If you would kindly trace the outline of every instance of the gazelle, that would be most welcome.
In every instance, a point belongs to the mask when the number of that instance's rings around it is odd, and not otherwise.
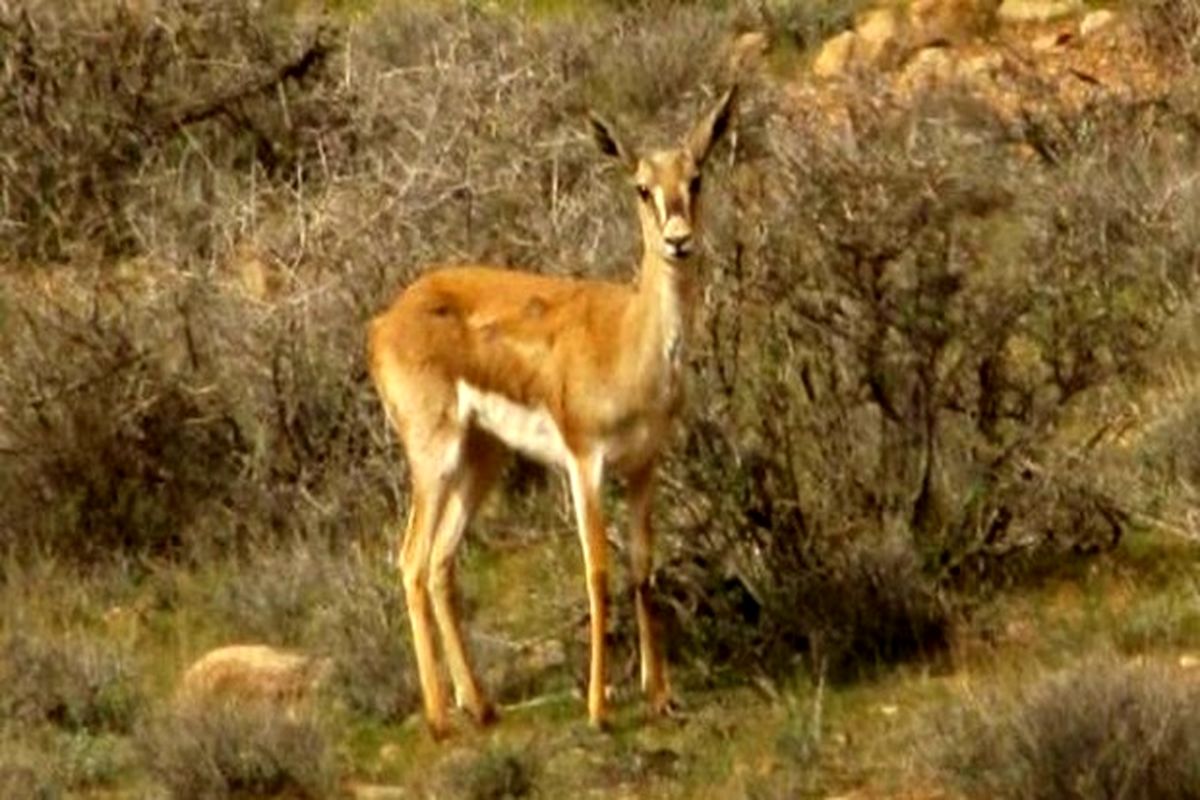
[[[631,545],[642,686],[655,713],[666,713],[671,697],[662,651],[655,638],[650,581],[652,565],[651,499],[656,462],[681,403],[683,343],[696,293],[692,260],[697,248],[702,166],[729,123],[735,93],[731,88],[695,126],[680,146],[637,156],[602,118],[590,116],[591,131],[601,150],[632,172],[643,239],[640,272],[634,285],[553,277],[481,266],[460,266],[429,271],[404,290],[388,309],[369,324],[370,371],[390,421],[402,441],[410,467],[412,498],[400,559],[426,717],[436,738],[448,733],[447,705],[431,630],[436,620],[458,704],[484,725],[496,715],[476,677],[463,641],[454,595],[454,555],[465,529],[501,470],[510,449],[566,470],[583,550],[590,615],[591,656],[587,704],[591,724],[601,727],[606,719],[605,676],[608,560],[600,489],[607,468],[627,479],[632,533]]]

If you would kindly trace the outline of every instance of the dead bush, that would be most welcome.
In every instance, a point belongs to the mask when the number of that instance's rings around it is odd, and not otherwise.
[[[945,640],[947,589],[973,597],[1079,555],[1114,546],[1129,525],[1136,497],[1118,494],[1092,451],[1107,428],[1105,398],[1139,384],[1164,328],[1196,286],[1191,184],[1169,168],[1179,156],[1170,124],[1149,128],[1114,109],[1098,108],[1061,129],[1093,133],[1059,140],[1055,158],[1038,161],[1006,143],[1013,133],[970,100],[952,92],[913,100],[874,93],[866,86],[850,100],[842,124],[832,124],[823,110],[766,116],[769,162],[750,160],[741,166],[764,185],[756,197],[736,197],[733,238],[720,251],[707,324],[707,358],[698,361],[697,402],[675,470],[678,482],[670,500],[681,523],[680,552],[731,588],[735,607],[748,593],[768,643],[805,616],[800,598],[828,611],[841,632],[819,631],[821,640],[847,643],[851,661],[914,655]],[[855,627],[870,604],[896,609],[879,615],[888,625]],[[845,618],[821,601],[829,596],[855,598]],[[695,596],[720,596],[711,579]],[[898,594],[879,594],[883,574]],[[812,648],[818,637],[805,634],[797,641]]]
[[[1194,67],[1200,55],[1200,4],[1193,0],[1151,0],[1137,5],[1134,18],[1140,31],[1152,48],[1169,58],[1181,58]]]
[[[409,626],[398,573],[379,561],[367,563],[357,558],[349,558],[341,565],[339,578],[330,588],[332,596],[315,616],[309,636],[309,648],[328,657],[333,666],[329,689],[331,695],[357,713],[381,720],[402,720],[420,708],[420,693],[409,637]]]
[[[228,641],[250,641],[299,650],[314,658],[328,658],[332,668],[322,690],[332,699],[359,714],[382,720],[404,719],[420,705],[399,573],[381,558],[314,539],[282,546],[269,542],[236,559],[221,559],[195,581],[184,581],[180,589],[180,604],[203,609],[219,626]]]
[[[89,22],[121,48],[94,50],[81,20],[39,3],[0,27],[29,63],[5,73],[14,102],[44,109],[43,116],[12,117],[0,164],[46,171],[55,190],[43,198],[9,192],[13,250],[37,259],[75,258],[44,286],[39,265],[20,265],[0,292],[3,365],[0,369],[0,489],[19,500],[0,510],[6,541],[89,559],[106,553],[179,554],[198,548],[235,549],[265,538],[376,532],[401,504],[398,460],[362,367],[363,324],[420,263],[458,258],[541,264],[546,271],[604,273],[633,247],[632,222],[607,181],[578,124],[587,85],[628,85],[619,59],[596,58],[635,38],[652,73],[672,59],[677,72],[694,64],[622,16],[578,27],[524,26],[512,17],[463,6],[387,6],[376,23],[338,34],[262,6],[179,3],[156,5],[151,22],[108,5]],[[122,136],[138,140],[134,162],[117,164],[96,195],[75,191],[83,173],[61,153],[112,149]],[[327,69],[332,38],[354,36],[336,78]],[[688,11],[691,32],[713,39],[720,19]],[[84,271],[86,242],[123,257]],[[27,142],[70,138],[38,154],[21,151]],[[264,275],[239,276],[248,257]],[[8,176],[13,188],[36,184],[22,174]],[[695,98],[679,95],[670,102],[690,110]],[[145,134],[164,114],[175,123]],[[92,130],[93,116],[118,130]]]
[[[468,800],[513,800],[536,795],[535,768],[526,755],[503,748],[491,748],[464,764],[458,764],[452,774],[448,776],[446,782],[452,796]]]
[[[898,536],[885,541],[868,535],[841,542],[819,542],[780,535],[761,539],[755,547],[756,558],[737,567],[717,567],[688,556],[667,564],[658,573],[658,587],[667,604],[670,637],[677,657],[691,663],[706,680],[744,680],[750,667],[755,675],[789,677],[801,663],[808,674],[843,681],[870,676],[895,663],[937,655],[945,650],[958,615],[954,603],[925,571],[910,542]]]
[[[134,670],[127,656],[114,648],[94,640],[75,638],[49,638],[39,635],[11,632],[0,643],[0,714],[5,720],[32,727],[48,723],[69,731],[126,733],[130,731],[141,709],[142,699]]]
[[[67,9],[53,2],[25,3],[0,9],[0,135],[5,157],[0,160],[0,241],[9,252],[36,260],[60,260],[95,248],[108,255],[142,253],[149,247],[167,247],[173,256],[211,252],[212,218],[206,209],[228,174],[252,174],[258,170],[290,182],[319,179],[320,161],[354,145],[339,103],[326,102],[337,90],[324,70],[338,35],[331,29],[317,29],[294,16],[270,12],[266,6],[232,2],[204,3],[175,0],[144,9],[104,2],[78,3]]]
[[[1150,665],[1126,665],[1102,661],[1088,663],[1019,691],[1014,699],[996,699],[986,705],[971,705],[945,726],[941,734],[942,760],[947,773],[971,796],[1044,800],[1075,798],[1167,799],[1196,797],[1200,791],[1200,696],[1195,683],[1166,668]]]
[[[4,428],[10,440],[3,459],[8,463],[0,484],[11,500],[0,512],[0,528],[12,531],[9,548],[25,542],[24,552],[68,553],[82,561],[121,552],[168,552],[179,549],[188,524],[209,507],[209,499],[225,492],[235,482],[238,427],[188,382],[189,370],[172,365],[172,359],[186,361],[187,322],[175,303],[187,301],[171,293],[138,306],[127,306],[119,296],[102,306],[94,300],[55,299],[11,285],[0,292],[3,302],[15,312],[3,321],[5,366],[0,377],[0,397],[8,412]]]
[[[338,778],[335,756],[324,729],[311,717],[291,715],[269,704],[250,704],[239,707],[219,706],[167,713],[146,723],[136,734],[146,768],[173,798],[279,797],[322,798],[335,796]]]

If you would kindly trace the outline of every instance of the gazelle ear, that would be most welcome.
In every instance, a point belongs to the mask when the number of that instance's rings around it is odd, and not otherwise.
[[[728,129],[736,99],[737,87],[735,83],[720,99],[712,110],[693,128],[686,141],[687,148],[698,165],[702,165],[711,150]]]
[[[636,166],[636,157],[631,149],[626,146],[611,123],[593,112],[588,111],[589,126],[594,140],[603,153],[617,159],[632,172]]]

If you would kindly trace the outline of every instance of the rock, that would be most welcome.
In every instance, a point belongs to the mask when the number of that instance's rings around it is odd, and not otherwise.
[[[917,52],[905,67],[904,78],[912,85],[917,86],[927,86],[947,83],[956,77],[956,61],[944,47],[927,47]]]
[[[1063,48],[1072,40],[1073,34],[1068,31],[1062,31],[1048,33],[1035,38],[1032,44],[1033,50],[1040,52],[1047,52]]]
[[[909,7],[909,23],[913,43],[921,45],[937,42],[957,44],[970,39],[985,30],[994,18],[999,0],[913,0]]]
[[[1090,12],[1080,21],[1079,32],[1080,37],[1088,37],[1113,27],[1118,18],[1116,13],[1107,9],[1103,9]]]
[[[759,31],[751,31],[739,35],[734,38],[729,47],[728,64],[731,73],[735,76],[745,71],[754,69],[760,65],[769,48],[770,44],[767,34]]]
[[[279,703],[292,706],[311,698],[325,681],[330,673],[329,659],[317,659],[301,654],[283,651],[262,645],[235,645],[212,650],[193,663],[183,675],[176,696],[178,702],[186,704],[216,701],[246,701]]]
[[[358,800],[403,800],[411,796],[405,788],[398,786],[376,785],[361,783],[351,783],[346,788],[349,796]]]
[[[856,49],[858,37],[854,31],[845,31],[824,42],[811,67],[813,74],[819,77],[830,78],[843,76],[848,70]]]
[[[973,56],[960,61],[957,72],[959,76],[968,81],[987,79],[994,77],[1001,72],[1005,64],[1004,56],[998,52],[990,52]]]
[[[855,57],[872,66],[886,66],[894,63],[903,49],[903,32],[899,15],[893,8],[877,8],[864,13],[859,19],[855,27],[855,32],[858,38],[855,48]]]
[[[1003,0],[997,12],[997,17],[1002,23],[1043,23],[1082,13],[1084,6],[1083,0]]]

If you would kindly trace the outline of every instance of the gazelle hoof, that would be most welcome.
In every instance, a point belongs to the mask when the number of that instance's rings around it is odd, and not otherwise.
[[[674,696],[665,692],[662,696],[652,699],[649,704],[652,715],[659,718],[670,719],[678,718],[684,715],[684,710],[682,706]]]
[[[439,721],[427,720],[427,725],[431,738],[436,742],[440,742],[444,741],[450,737],[452,733],[452,728],[447,720],[443,720]]]
[[[489,727],[499,721],[499,714],[495,705],[490,702],[484,702],[477,711],[472,712],[472,716],[479,727],[484,728]]]

